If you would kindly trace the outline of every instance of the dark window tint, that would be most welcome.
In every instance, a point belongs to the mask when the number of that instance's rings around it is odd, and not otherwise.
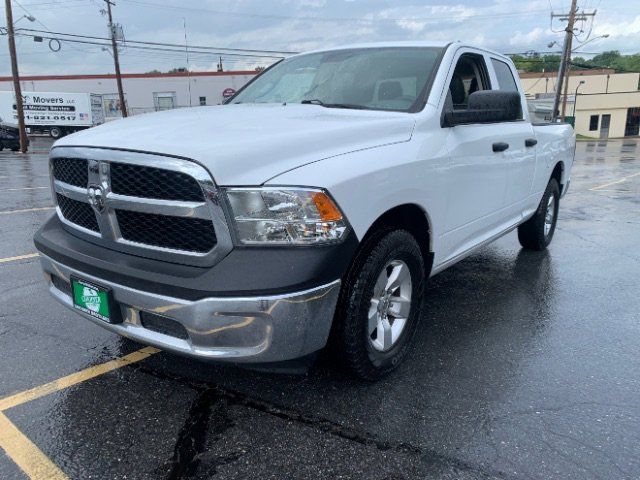
[[[592,131],[598,131],[599,115],[591,115],[590,117],[589,130]]]
[[[322,105],[328,108],[350,108],[375,110],[410,111],[429,87],[429,80],[438,63],[441,49],[437,48],[405,47],[367,48],[345,49],[294,56],[284,60],[257,77],[234,97],[231,103],[302,103]]]
[[[508,64],[504,62],[494,59],[492,59],[492,63],[494,68],[499,85],[499,89],[503,91],[512,91],[517,92],[518,90],[516,82],[514,78],[511,70]]]
[[[482,56],[471,54],[463,54],[459,59],[456,65],[449,87],[447,98],[447,104],[452,106],[454,110],[463,110],[468,108],[468,104],[469,96],[474,92],[490,89],[486,67]]]

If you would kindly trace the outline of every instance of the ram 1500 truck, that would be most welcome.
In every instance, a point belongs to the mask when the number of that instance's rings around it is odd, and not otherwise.
[[[200,359],[257,364],[307,358],[332,343],[331,356],[361,378],[376,379],[394,369],[405,356],[420,319],[426,279],[456,263],[480,247],[515,229],[523,248],[543,251],[553,239],[560,199],[568,189],[575,145],[573,129],[565,124],[532,125],[516,70],[509,57],[461,43],[442,44],[413,42],[357,45],[296,55],[281,61],[252,80],[224,105],[167,111],[129,118],[68,136],[54,144],[49,158],[56,213],[34,236],[52,296],[94,323],[136,341]]]

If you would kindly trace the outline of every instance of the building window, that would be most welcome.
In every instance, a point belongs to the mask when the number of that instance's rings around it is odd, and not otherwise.
[[[200,106],[205,106],[207,105],[206,101],[206,97],[204,96],[200,96],[199,98],[199,102]]]
[[[589,131],[596,131],[598,130],[599,116],[600,115],[590,115]]]
[[[632,136],[638,136],[640,133],[640,107],[635,107],[627,109],[627,118],[625,126],[625,137]]]

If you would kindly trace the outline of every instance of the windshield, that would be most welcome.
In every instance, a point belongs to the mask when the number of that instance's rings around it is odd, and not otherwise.
[[[441,48],[411,47],[389,47],[340,50],[308,54],[285,59],[262,74],[237,94],[229,103],[307,103],[336,108],[355,108],[377,110],[410,111],[425,88],[439,58]]]

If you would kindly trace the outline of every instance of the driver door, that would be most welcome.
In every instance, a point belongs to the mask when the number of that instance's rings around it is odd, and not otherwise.
[[[493,151],[493,144],[496,140],[499,127],[495,124],[469,124],[450,127],[442,127],[448,129],[445,143],[449,157],[449,165],[446,225],[443,241],[447,253],[444,262],[453,261],[468,250],[489,237],[502,222],[501,213],[505,206],[505,196],[507,185],[507,175],[504,156]],[[457,53],[454,70],[450,72],[443,111],[467,109],[469,95],[475,91],[492,89],[486,57],[481,53],[464,49]]]

